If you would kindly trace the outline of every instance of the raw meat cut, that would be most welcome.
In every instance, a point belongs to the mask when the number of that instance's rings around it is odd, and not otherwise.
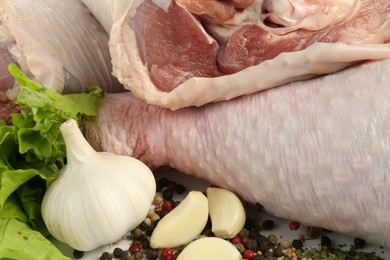
[[[277,0],[208,1],[168,0],[82,0],[102,24],[110,35],[110,50],[113,66],[113,74],[137,97],[149,103],[173,109],[191,106],[200,106],[207,103],[230,99],[239,96],[253,93],[289,82],[334,72],[364,60],[376,60],[390,57],[390,2],[385,0],[378,1],[366,0],[323,0],[299,1]]]
[[[60,92],[80,92],[93,85],[98,85],[108,91],[113,92],[124,89],[111,74],[112,69],[111,60],[108,49],[108,36],[104,29],[79,0],[62,1],[58,0],[47,1],[43,0],[1,0],[0,5],[0,55],[2,59],[0,65],[0,88],[3,92],[13,86],[14,81],[9,75],[7,67],[10,62],[16,62],[28,76],[48,87]]]
[[[297,220],[307,225],[322,227],[365,239],[370,242],[390,248],[390,119],[390,59],[358,65],[331,75],[305,81],[292,83],[228,101],[196,107],[185,108],[175,111],[147,104],[129,93],[111,94],[102,102],[99,117],[85,121],[86,136],[96,149],[139,158],[153,168],[166,165],[234,191],[247,201],[260,203],[270,213],[283,218]]]

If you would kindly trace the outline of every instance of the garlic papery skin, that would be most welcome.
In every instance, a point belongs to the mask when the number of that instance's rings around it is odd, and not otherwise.
[[[148,212],[156,191],[156,183],[152,172],[145,164],[134,158],[102,152],[96,152],[85,139],[74,120],[69,120],[61,125],[60,129],[66,145],[67,157],[67,163],[61,171],[59,176],[49,187],[43,199],[42,206],[42,217],[49,231],[54,238],[67,244],[76,250],[89,251],[116,241],[143,221]]]

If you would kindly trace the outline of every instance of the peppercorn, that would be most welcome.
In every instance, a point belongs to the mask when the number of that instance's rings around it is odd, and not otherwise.
[[[121,260],[132,260],[134,259],[130,252],[126,250],[125,252],[124,250],[121,256]]]
[[[99,259],[102,260],[111,260],[112,258],[111,254],[108,252],[103,252],[103,253]]]
[[[295,239],[292,241],[292,246],[296,249],[301,249],[303,246],[303,242],[301,240]]]
[[[134,256],[134,259],[139,260],[141,260],[143,257],[143,253],[141,252],[136,252]]]
[[[277,244],[278,242],[278,240],[276,236],[277,235],[271,234],[267,237],[269,242],[273,244]]]
[[[150,217],[150,218],[152,222],[153,223],[154,223],[159,220],[161,219],[159,215],[157,214],[155,214]]]
[[[239,252],[242,253],[245,251],[245,246],[241,243],[237,243],[239,244],[235,244],[236,247]]]
[[[162,256],[166,258],[173,255],[173,249],[171,248],[163,248],[162,252]]]
[[[238,235],[242,238],[247,237],[249,233],[249,231],[247,229],[243,228],[239,233]]]
[[[245,222],[244,227],[249,230],[253,228],[256,222],[257,221],[255,221],[251,218],[247,218]]]
[[[145,235],[143,235],[143,236],[139,238],[139,242],[142,248],[149,248],[150,246],[150,242],[147,236]]]
[[[160,179],[159,178],[158,182],[162,187],[166,186],[170,181],[166,178],[164,177]]]
[[[259,244],[257,240],[255,239],[250,239],[244,244],[247,246],[245,247],[254,251],[258,251],[259,249]]]
[[[250,249],[246,249],[243,253],[242,255],[244,259],[248,259],[249,260],[253,259],[254,255],[254,251]]]
[[[317,238],[326,233],[327,232],[323,229],[318,227],[307,227],[306,234],[309,238]]]
[[[354,245],[356,249],[361,249],[366,245],[366,241],[362,239],[358,238],[355,238],[354,241]]]
[[[173,190],[177,184],[175,184],[177,183],[173,181],[169,181],[166,186],[167,187],[171,190]]]
[[[154,260],[158,259],[158,250],[150,249],[148,249],[146,255],[146,259],[149,260]]]
[[[122,256],[123,252],[123,250],[121,248],[117,247],[113,250],[113,256],[116,258],[120,258]]]
[[[174,188],[173,188],[176,193],[178,194],[182,194],[184,193],[186,189],[183,185],[179,184],[177,184],[177,186],[176,184]]]
[[[129,251],[134,254],[137,252],[140,252],[141,250],[141,248],[139,244],[135,242],[133,242],[129,248]]]
[[[271,230],[274,226],[274,221],[272,220],[265,220],[262,224],[263,229],[266,230]]]
[[[161,210],[159,213],[160,218],[162,218],[168,214],[169,212],[166,210]]]
[[[290,241],[286,240],[283,240],[280,245],[282,249],[286,250],[287,249],[290,247]]]
[[[145,222],[141,222],[138,226],[139,229],[143,231],[145,231],[148,226]]]
[[[249,240],[249,238],[247,237],[243,237],[241,240],[241,241],[243,244],[247,244],[247,243]]]
[[[182,202],[177,200],[175,201],[173,201],[173,203],[172,207],[175,208]]]
[[[163,191],[163,199],[167,201],[172,200],[174,194],[173,193],[171,189],[167,189]]]
[[[131,231],[133,237],[136,238],[140,238],[138,237],[142,236],[143,232],[140,228],[136,227],[138,228],[133,229],[132,232]]]
[[[160,195],[155,195],[153,202],[153,204],[157,206],[158,205],[160,205],[163,201],[164,200],[162,196]]]
[[[320,241],[321,246],[324,246],[329,247],[331,244],[331,239],[327,236],[324,235],[320,237],[320,239],[321,243]]]
[[[235,245],[241,243],[241,238],[237,235],[235,236],[234,237],[230,239],[230,242]]]
[[[276,257],[280,257],[284,255],[284,253],[282,249],[280,248],[282,247],[277,247],[273,249],[273,256]]]
[[[80,259],[84,256],[84,252],[82,251],[76,250],[76,248],[73,252],[73,257],[76,259]]]
[[[144,223],[148,226],[150,226],[152,222],[150,218],[146,217],[143,222]]]
[[[173,208],[173,202],[169,200],[165,201],[164,201],[162,205],[162,209],[164,210],[171,211]]]
[[[147,236],[151,236],[155,228],[155,225],[153,225],[149,226],[145,231],[145,233]]]
[[[300,223],[296,221],[291,221],[289,225],[289,229],[292,230],[298,230],[300,227]]]

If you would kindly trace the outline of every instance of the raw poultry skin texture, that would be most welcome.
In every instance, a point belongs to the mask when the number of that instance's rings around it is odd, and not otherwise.
[[[153,168],[167,165],[234,191],[247,201],[261,203],[267,211],[282,218],[298,220],[307,225],[318,226],[362,238],[370,242],[390,247],[390,74],[390,60],[360,65],[325,77],[290,84],[228,101],[211,104],[197,108],[187,108],[174,111],[146,104],[129,94],[109,94],[101,105],[99,117],[86,122],[86,136],[95,147],[107,151],[139,158]]]
[[[0,6],[0,91],[4,92],[13,86],[14,82],[7,69],[8,64],[12,62],[17,64],[28,76],[46,86],[59,92],[69,93],[84,91],[92,85],[97,85],[107,91],[112,92],[122,91],[124,89],[111,74],[112,67],[108,47],[109,38],[104,29],[79,0],[69,0],[65,1],[57,0],[1,0]]]

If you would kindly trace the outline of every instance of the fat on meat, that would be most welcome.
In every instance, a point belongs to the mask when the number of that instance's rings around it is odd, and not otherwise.
[[[139,158],[153,169],[163,166],[169,166],[235,192],[249,202],[262,204],[269,213],[282,218],[297,220],[307,225],[321,227],[347,234],[390,248],[390,59],[358,65],[331,75],[304,81],[291,83],[227,101],[180,109],[176,111],[148,104],[129,93],[110,94],[101,102],[99,116],[85,121],[85,136],[96,149]]]
[[[123,85],[137,97],[151,104],[157,105],[175,110],[183,107],[198,106],[250,94],[290,82],[314,77],[335,72],[365,60],[378,60],[390,57],[390,2],[386,0],[323,0],[301,1],[279,0],[238,0],[234,1],[180,0],[82,0],[104,27],[110,36],[109,44],[113,67],[113,73]]]
[[[97,85],[112,93],[124,89],[111,74],[112,70],[111,60],[108,48],[108,35],[104,29],[83,4],[80,0],[69,0],[65,1],[57,0],[1,0],[0,8],[0,91],[4,92],[13,87],[14,81],[8,71],[8,63],[16,63],[31,78],[54,90],[67,93],[84,91],[92,85]]]

